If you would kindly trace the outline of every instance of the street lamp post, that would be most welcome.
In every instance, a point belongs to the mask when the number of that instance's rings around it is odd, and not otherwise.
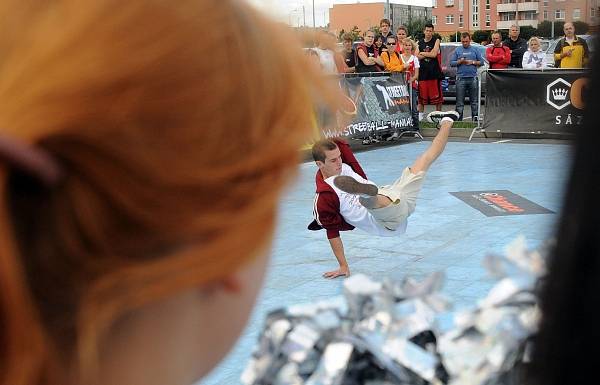
[[[313,28],[316,28],[315,17],[315,7],[314,0],[312,2],[312,6],[313,22]]]
[[[303,27],[306,27],[306,18],[305,7],[306,6],[302,5],[303,15]]]

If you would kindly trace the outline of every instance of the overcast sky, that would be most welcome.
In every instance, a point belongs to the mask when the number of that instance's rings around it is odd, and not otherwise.
[[[312,26],[312,8],[313,0],[248,0],[248,1],[278,20],[293,25],[303,25],[303,6],[306,19],[306,25]],[[328,22],[328,10],[333,4],[364,3],[368,3],[385,2],[385,0],[364,0],[358,1],[354,0],[314,0],[315,14],[315,21],[317,26],[325,26]],[[425,6],[432,6],[432,0],[401,0],[397,1],[391,0],[390,3],[395,3]]]

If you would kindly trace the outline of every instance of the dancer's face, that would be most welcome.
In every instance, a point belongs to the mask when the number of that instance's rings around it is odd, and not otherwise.
[[[324,162],[318,161],[316,162],[323,175],[324,178],[340,175],[342,167],[341,153],[338,147],[337,149],[331,150],[325,150],[325,158]]]

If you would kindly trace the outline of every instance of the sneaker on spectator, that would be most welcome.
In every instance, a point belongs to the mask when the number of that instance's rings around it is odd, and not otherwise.
[[[439,128],[441,123],[442,119],[447,118],[453,120],[451,121],[456,121],[458,120],[460,116],[458,112],[454,111],[433,111],[427,115],[426,120],[428,122],[436,124],[436,127]]]
[[[392,141],[398,138],[399,137],[399,133],[400,132],[396,131],[385,140],[390,141]]]

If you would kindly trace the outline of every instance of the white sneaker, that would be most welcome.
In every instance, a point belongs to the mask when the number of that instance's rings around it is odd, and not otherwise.
[[[392,141],[398,138],[399,136],[398,130],[397,132],[396,130],[393,134],[386,139],[388,141]]]
[[[442,121],[445,120],[454,122],[454,121],[458,120],[460,116],[458,112],[454,111],[433,111],[427,115],[426,121],[432,123],[436,124],[437,128],[439,128]]]

